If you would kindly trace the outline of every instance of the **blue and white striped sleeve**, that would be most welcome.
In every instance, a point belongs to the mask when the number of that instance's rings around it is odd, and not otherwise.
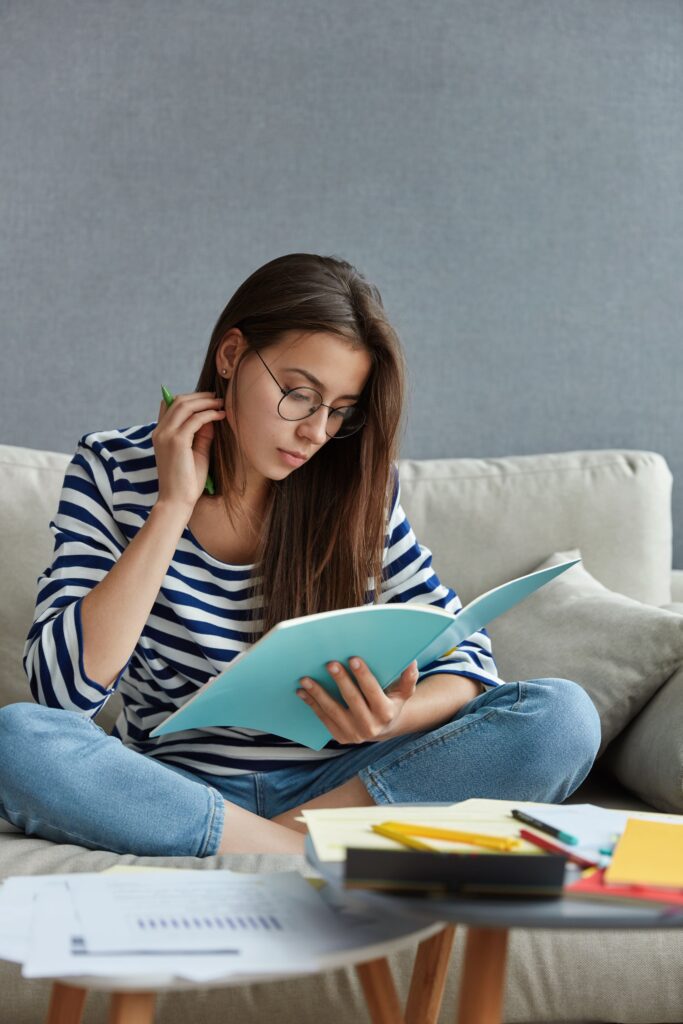
[[[432,566],[432,555],[429,549],[419,543],[400,504],[400,481],[396,470],[396,481],[388,529],[388,538],[384,554],[380,603],[400,602],[430,604],[452,612],[456,617],[463,605],[455,591],[442,584]],[[499,678],[488,632],[483,628],[459,644],[456,650],[431,662],[420,670],[418,683],[431,675],[447,673],[465,676],[479,681],[488,687],[500,685],[503,681]]]
[[[81,609],[83,597],[103,579],[120,556],[128,541],[113,517],[113,472],[111,463],[99,442],[89,445],[85,434],[66,470],[57,512],[49,526],[55,538],[52,564],[37,578],[37,594],[34,618],[24,646],[23,663],[33,698],[40,704],[79,712],[88,717],[94,717],[117,686],[128,664],[124,665],[111,688],[105,688],[87,676],[84,669]]]

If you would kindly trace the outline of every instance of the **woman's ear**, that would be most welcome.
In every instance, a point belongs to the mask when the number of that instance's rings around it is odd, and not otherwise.
[[[248,346],[245,338],[241,331],[237,328],[231,328],[219,346],[217,353],[217,367],[219,375],[228,379],[233,375],[235,367],[241,355]],[[223,373],[224,369],[228,372]]]

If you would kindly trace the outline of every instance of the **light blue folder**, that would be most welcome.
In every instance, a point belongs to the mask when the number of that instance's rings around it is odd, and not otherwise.
[[[581,560],[576,559],[511,580],[479,596],[456,614],[429,605],[415,603],[374,605],[338,610],[282,621],[233,661],[230,666],[149,734],[153,737],[183,730],[221,726],[250,728],[278,735],[319,751],[333,736],[311,709],[295,695],[303,675],[318,681],[334,698],[345,704],[338,688],[325,667],[332,659],[347,663],[355,655],[364,660],[384,690],[416,658],[420,669],[450,652],[472,634]]]

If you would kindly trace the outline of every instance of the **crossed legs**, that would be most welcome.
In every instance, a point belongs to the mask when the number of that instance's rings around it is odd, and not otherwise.
[[[269,820],[245,809],[229,801],[225,801],[225,823],[218,853],[264,852],[304,854],[304,838],[308,830],[304,823],[295,820],[302,810],[325,807],[365,806],[374,804],[357,776],[335,789],[301,805],[291,809]]]

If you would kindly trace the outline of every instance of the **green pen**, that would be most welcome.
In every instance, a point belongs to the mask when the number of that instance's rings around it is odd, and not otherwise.
[[[161,389],[163,398],[167,407],[170,407],[173,403],[174,397],[170,391],[163,385],[161,385]],[[210,474],[208,473],[204,490],[208,492],[211,496],[215,494],[215,488]]]

